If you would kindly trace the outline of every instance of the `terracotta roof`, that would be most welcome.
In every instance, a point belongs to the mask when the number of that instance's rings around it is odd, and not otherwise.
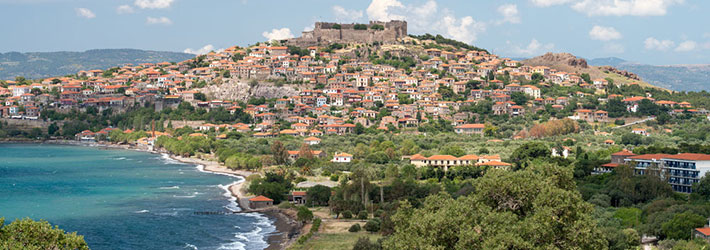
[[[249,199],[249,201],[255,201],[260,202],[273,201],[273,200],[264,196],[259,196]]]
[[[694,161],[706,161],[710,160],[710,155],[706,154],[688,153],[680,153],[682,154],[672,155],[664,158],[671,159],[685,160]]]
[[[601,165],[603,167],[608,167],[615,168],[619,166],[619,164],[615,163],[609,163]]]
[[[478,160],[479,158],[478,156],[474,155],[463,155],[465,156],[459,157],[459,160]]]
[[[626,150],[628,149],[622,149],[624,150],[611,154],[614,156],[634,156],[637,154],[631,153],[633,152]]]
[[[454,156],[450,155],[434,155],[430,157],[429,156],[428,160],[457,160],[459,159]]]
[[[485,125],[483,124],[461,124],[463,125],[459,125],[455,127],[459,129],[464,129],[481,128],[481,129],[485,128]]]
[[[478,164],[480,166],[511,166],[511,164],[503,162],[497,161],[491,161],[487,162]]]
[[[702,227],[704,228],[696,228],[695,230],[701,233],[706,236],[710,236],[710,228],[706,227]]]

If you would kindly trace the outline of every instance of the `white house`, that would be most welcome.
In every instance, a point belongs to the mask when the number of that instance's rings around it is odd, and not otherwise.
[[[331,160],[332,162],[343,163],[348,163],[352,161],[352,156],[351,154],[343,153],[338,153],[336,154],[335,154],[333,159]]]
[[[309,145],[316,145],[320,143],[321,139],[314,137],[309,137],[305,139],[304,138],[304,142]]]

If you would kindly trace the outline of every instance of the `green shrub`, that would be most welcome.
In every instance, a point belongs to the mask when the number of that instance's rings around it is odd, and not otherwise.
[[[313,220],[313,224],[310,230],[310,233],[314,233],[318,231],[322,222],[323,221],[319,218],[317,218]]]
[[[352,212],[348,210],[347,210],[342,213],[343,217],[343,218],[347,219],[351,219],[352,217]]]
[[[351,232],[357,232],[361,231],[361,228],[359,224],[355,224],[351,226],[348,231]]]
[[[363,220],[367,219],[368,218],[368,214],[367,212],[363,210],[364,211],[360,211],[358,214],[357,218]]]
[[[278,205],[278,208],[285,209],[291,209],[295,207],[296,206],[291,203],[287,201],[284,201],[282,202]]]
[[[625,125],[625,121],[621,119],[618,119],[614,121],[614,124],[617,125]]]
[[[384,210],[380,209],[376,210],[374,213],[374,217],[381,218],[384,214]]]
[[[364,227],[366,231],[371,232],[377,232],[379,231],[381,226],[381,222],[380,219],[376,218],[369,220],[365,225]]]
[[[336,181],[336,183],[339,179],[339,176],[337,174],[333,174],[330,176],[330,180],[332,181]]]

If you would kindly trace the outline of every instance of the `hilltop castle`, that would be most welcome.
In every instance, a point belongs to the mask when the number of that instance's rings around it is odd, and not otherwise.
[[[302,37],[287,40],[289,45],[303,46],[311,46],[320,44],[337,43],[371,43],[375,42],[388,43],[394,42],[398,39],[407,36],[407,21],[402,21],[394,20],[389,22],[371,21],[367,24],[344,24],[321,22],[316,22],[314,30],[302,32]]]

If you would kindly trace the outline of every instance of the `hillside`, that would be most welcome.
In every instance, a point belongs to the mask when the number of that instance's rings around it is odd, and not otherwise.
[[[89,50],[82,52],[34,52],[22,53],[16,52],[0,53],[0,79],[13,79],[17,76],[22,76],[33,79],[71,74],[81,70],[104,69],[117,66],[128,63],[136,64],[143,63],[172,62],[177,62],[193,58],[195,55],[176,52],[150,51],[131,49],[98,49],[96,50]]]
[[[579,58],[569,53],[547,53],[547,54],[522,61],[523,65],[536,66],[546,66],[561,71],[580,74],[586,73],[589,74],[592,79],[601,78],[610,78],[614,79],[615,83],[624,85],[632,83],[637,83],[641,86],[646,87],[657,87],[661,88],[664,87],[650,84],[637,75],[631,72],[616,69],[612,67],[604,66],[597,66],[589,65],[586,59]]]
[[[589,60],[589,64],[598,66],[607,65],[620,69],[634,72],[653,85],[677,91],[695,91],[710,90],[710,82],[707,80],[710,76],[710,65],[676,65],[660,66],[634,63],[618,58],[602,58]]]

